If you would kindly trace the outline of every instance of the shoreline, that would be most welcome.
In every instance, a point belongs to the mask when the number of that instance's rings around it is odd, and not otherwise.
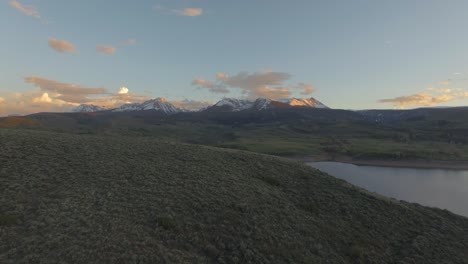
[[[283,157],[290,159],[306,163],[319,162],[338,162],[352,164],[358,166],[368,166],[387,167],[402,168],[425,169],[439,169],[462,170],[468,170],[468,161],[452,161],[430,160],[373,160],[355,159],[348,157],[337,157],[333,158],[322,156],[316,156],[304,157]]]

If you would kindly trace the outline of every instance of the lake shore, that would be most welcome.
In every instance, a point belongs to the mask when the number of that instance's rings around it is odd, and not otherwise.
[[[451,161],[429,160],[396,160],[358,159],[353,158],[349,157],[333,157],[333,158],[325,156],[306,156],[302,157],[284,157],[291,159],[299,161],[306,163],[313,162],[339,162],[353,164],[359,166],[371,166],[388,167],[407,168],[430,169],[443,169],[464,170],[468,170],[468,161]]]

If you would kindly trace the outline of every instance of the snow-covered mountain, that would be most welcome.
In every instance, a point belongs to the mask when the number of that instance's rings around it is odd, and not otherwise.
[[[244,110],[252,108],[254,104],[254,102],[246,100],[231,98],[224,98],[218,102],[213,106],[212,107],[218,108],[222,108],[227,110],[235,112]]]
[[[157,99],[153,99],[140,103],[125,104],[113,110],[115,112],[141,111],[146,110],[152,110],[161,111],[167,114],[172,114],[177,113],[182,111],[167,101],[166,99],[162,98],[155,98]]]
[[[79,112],[84,113],[95,112],[107,110],[105,108],[90,104],[82,104],[77,107],[73,109],[72,108],[72,112]]]
[[[241,99],[229,98],[224,98],[212,106],[199,111],[237,112],[250,109],[252,110],[263,111],[268,109],[277,108],[329,108],[314,98],[288,98],[276,100],[273,100],[265,98],[259,98],[254,101]],[[95,112],[109,110],[116,112],[143,111],[148,110],[160,111],[168,114],[172,114],[182,112],[188,112],[187,110],[181,109],[176,107],[165,99],[163,98],[156,98],[140,103],[131,103],[122,105],[114,109],[108,109],[94,105],[82,104],[71,111],[76,112]]]
[[[289,98],[279,99],[278,101],[289,105],[295,107],[300,107],[319,108],[329,108],[322,103],[314,98],[310,97],[312,98]]]
[[[297,107],[304,108],[329,108],[319,101],[313,98],[289,98],[274,100],[269,99],[265,98],[259,98],[254,101],[230,98],[224,98],[211,107],[206,110],[215,111],[215,110],[222,111],[228,111],[235,112],[250,109],[254,109],[260,111],[273,108],[293,108]]]

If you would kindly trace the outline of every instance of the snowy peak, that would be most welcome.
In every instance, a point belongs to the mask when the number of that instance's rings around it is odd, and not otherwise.
[[[180,110],[163,98],[157,98],[155,99],[146,101],[141,104],[142,108],[142,110],[158,110],[162,111],[167,114],[171,114],[180,112]]]
[[[265,110],[271,108],[271,100],[266,98],[259,98],[255,100],[253,108],[254,107],[256,110],[260,111]]]
[[[159,111],[163,112],[167,114],[172,114],[176,113],[181,112],[181,110],[177,108],[166,100],[165,98],[155,98],[157,99],[153,99],[140,103],[125,104],[112,111],[117,112],[139,111],[148,110],[152,110]]]
[[[289,105],[295,107],[299,107],[318,108],[329,108],[322,103],[314,98],[310,97],[312,98],[289,98],[279,99],[278,101]]]
[[[230,98],[224,98],[218,102],[213,106],[209,108],[212,112],[213,110],[226,111],[230,111],[235,112],[250,109],[254,110],[261,111],[273,108],[293,108],[297,107],[304,108],[329,108],[317,100],[313,98],[287,98],[275,100],[264,98],[259,98],[254,101]]]
[[[77,112],[86,113],[102,111],[107,110],[107,109],[95,105],[87,104],[82,104],[72,110],[73,112]]]
[[[227,108],[231,111],[236,112],[236,111],[240,111],[252,108],[252,107],[254,103],[250,101],[246,100],[230,98],[224,98],[215,104],[214,107],[220,107]]]

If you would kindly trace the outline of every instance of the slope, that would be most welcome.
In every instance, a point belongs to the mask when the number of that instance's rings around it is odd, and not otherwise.
[[[238,151],[162,142],[149,138],[83,136],[44,132],[1,129],[0,134],[0,235],[0,263],[58,262],[81,263],[349,263],[468,263],[468,219],[445,211],[383,198],[361,190],[337,179],[301,164],[269,156]]]

